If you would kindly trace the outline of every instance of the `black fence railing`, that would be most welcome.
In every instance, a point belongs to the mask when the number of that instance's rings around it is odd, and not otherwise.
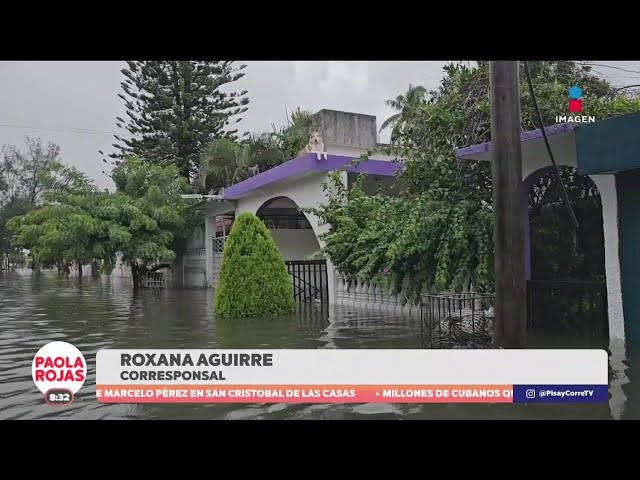
[[[586,340],[585,347],[593,343],[608,338],[608,313],[606,285],[604,281],[558,280],[529,280],[527,284],[527,324],[528,330],[535,332],[566,335],[577,340],[582,339]]]
[[[275,215],[269,214],[265,214],[260,217],[268,228],[273,230],[276,229],[311,229],[311,225],[306,217],[302,214],[279,214]]]
[[[432,349],[469,348],[489,348],[492,344],[493,336],[492,332],[493,324],[493,295],[489,294],[469,292],[470,293],[444,293],[423,295],[421,305],[421,316],[423,347]]]
[[[606,348],[609,333],[606,283],[601,281],[561,280],[529,280],[526,289],[526,317],[527,329],[534,348]],[[471,293],[440,293],[423,296],[421,307],[423,348],[489,348],[493,347],[494,299],[493,294]]]
[[[294,289],[294,297],[297,303],[301,305],[305,305],[313,302],[323,304],[328,304],[328,277],[326,260],[302,260],[298,261],[285,261]]]

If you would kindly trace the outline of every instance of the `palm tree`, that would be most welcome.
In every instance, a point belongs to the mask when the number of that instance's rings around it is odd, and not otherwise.
[[[309,141],[309,134],[313,126],[313,120],[310,112],[298,108],[289,117],[287,126],[269,133],[256,133],[239,143],[227,138],[222,138],[211,141],[202,155],[197,188],[201,193],[209,193],[234,184],[245,179],[254,174],[268,170],[296,156],[300,150]]]
[[[240,143],[227,138],[214,139],[204,151],[202,156],[199,175],[199,184],[197,188],[204,193],[218,191],[222,188],[227,187],[246,179],[252,174],[267,170],[285,161],[285,156],[277,147],[269,134],[252,134],[247,139]]]
[[[402,125],[402,116],[404,111],[409,108],[415,107],[423,102],[428,93],[425,87],[421,86],[415,86],[410,84],[406,94],[397,96],[395,99],[385,101],[385,105],[392,108],[398,112],[384,121],[380,128],[380,132],[389,127],[392,127],[391,138],[392,143],[399,133]]]
[[[315,127],[312,112],[298,108],[288,115],[287,125],[278,129],[273,125],[273,132],[271,136],[287,160],[297,157],[298,152],[309,142],[309,134]]]
[[[260,133],[258,134],[251,134],[243,143],[243,165],[250,167],[258,167],[259,171],[262,172],[272,168],[288,160],[279,146],[276,138],[270,133]]]
[[[220,189],[233,184],[243,163],[243,148],[236,142],[227,138],[220,138],[212,141],[203,152],[200,165],[199,176],[199,183],[197,187],[201,192],[206,193],[219,191]]]

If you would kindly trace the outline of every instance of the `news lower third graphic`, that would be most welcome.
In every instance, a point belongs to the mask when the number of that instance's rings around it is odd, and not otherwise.
[[[61,341],[55,341],[45,344],[36,354],[32,363],[32,378],[37,388],[44,394],[46,403],[53,406],[64,406],[73,403],[75,395],[84,384],[87,374],[87,368],[84,356],[74,345]]]
[[[354,403],[591,403],[608,401],[608,356],[604,350],[348,350],[325,349],[304,350],[100,350],[96,356],[96,401],[104,403],[136,404],[151,403],[294,403],[305,404]],[[35,385],[45,396],[45,402],[52,406],[70,405],[87,380],[87,364],[81,351],[69,342],[55,341],[42,346],[33,359],[32,374]]]
[[[350,350],[318,349],[314,350],[100,350],[96,358],[96,394],[98,402],[109,403],[416,403],[582,403],[604,402],[608,400],[608,356],[604,350]]]

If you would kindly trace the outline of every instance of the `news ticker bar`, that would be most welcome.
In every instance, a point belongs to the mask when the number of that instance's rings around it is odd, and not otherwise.
[[[480,404],[497,403],[505,404],[520,403],[596,403],[608,401],[608,385],[303,385],[98,385],[96,389],[97,400],[103,403],[268,403],[400,403],[439,404],[448,403]]]

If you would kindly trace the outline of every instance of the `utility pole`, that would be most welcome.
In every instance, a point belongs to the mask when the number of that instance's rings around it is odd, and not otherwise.
[[[495,333],[497,345],[504,348],[524,348],[526,341],[526,286],[524,256],[524,230],[523,217],[529,213],[524,211],[521,193],[522,185],[522,161],[520,135],[520,106],[519,61],[490,61],[491,131],[493,148],[492,179],[494,219],[495,267]]]

